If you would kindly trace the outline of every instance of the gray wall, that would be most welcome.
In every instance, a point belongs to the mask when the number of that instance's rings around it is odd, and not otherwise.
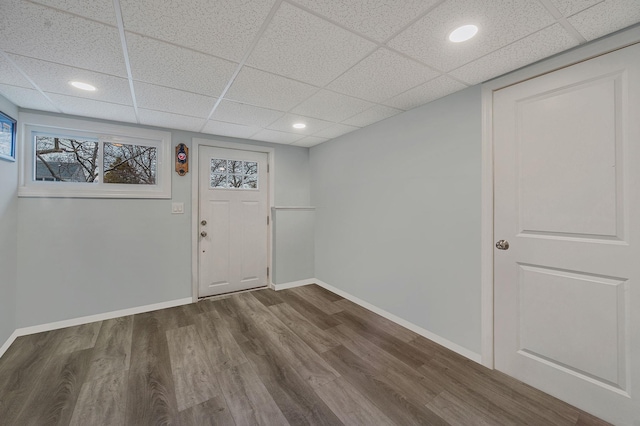
[[[277,254],[274,264],[273,283],[278,284],[288,283],[308,279],[315,278],[314,268],[315,264],[315,246],[314,241],[315,211],[311,209],[280,209],[276,208],[272,210],[274,238],[273,242],[274,250]]]
[[[17,163],[0,160],[0,345],[1,347],[15,329],[15,310],[17,275],[17,193]],[[18,119],[18,108],[0,95],[0,110],[14,119]]]
[[[317,146],[311,148],[312,204],[316,206],[316,278],[360,298],[476,353],[481,352],[480,311],[481,99],[480,87],[476,86]]]
[[[172,172],[172,200],[20,198],[18,202],[18,253],[19,283],[17,295],[17,328],[178,299],[191,297],[191,172],[184,178]],[[172,145],[183,142],[190,146],[192,137],[275,147],[275,203],[282,205],[308,205],[310,196],[309,169],[309,150],[305,148],[265,143],[172,130]],[[171,202],[185,202],[185,215],[171,215]]]

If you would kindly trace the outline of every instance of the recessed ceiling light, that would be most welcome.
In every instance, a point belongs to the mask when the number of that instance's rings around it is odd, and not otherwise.
[[[302,123],[295,123],[294,125],[293,123],[293,128],[300,129],[302,129],[306,127],[306,124]]]
[[[476,35],[478,31],[478,27],[474,25],[464,25],[452,31],[449,35],[449,40],[457,43],[466,41],[470,39]]]
[[[95,91],[96,89],[96,87],[86,83],[75,81],[71,81],[70,84],[75,87],[82,90],[91,91]]]

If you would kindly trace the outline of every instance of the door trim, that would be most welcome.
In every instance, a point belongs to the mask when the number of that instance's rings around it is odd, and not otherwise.
[[[481,205],[481,344],[482,365],[494,369],[494,210],[494,159],[493,128],[493,93],[498,90],[593,58],[640,42],[640,23],[629,28],[570,50],[482,84],[482,140]]]
[[[194,303],[198,301],[198,240],[197,236],[198,232],[199,200],[199,150],[200,146],[204,146],[218,148],[233,149],[256,152],[266,153],[269,168],[268,177],[268,215],[271,216],[271,208],[274,207],[275,181],[275,148],[258,145],[254,145],[229,142],[212,139],[196,138],[192,138],[190,157],[191,179],[191,254],[192,261],[191,270],[192,294],[192,299]],[[267,248],[267,264],[270,271],[267,284],[269,288],[273,288],[272,277],[273,266],[272,247],[273,234],[272,220],[270,220],[268,225]]]

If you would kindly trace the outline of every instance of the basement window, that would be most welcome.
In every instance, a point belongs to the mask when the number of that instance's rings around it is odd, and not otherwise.
[[[55,127],[24,123],[22,163],[23,167],[19,196],[28,197],[121,198],[171,198],[170,148],[171,138],[170,133],[122,126],[106,125],[86,121],[56,118],[57,123],[65,127]],[[96,127],[109,132],[97,132]],[[53,117],[38,117],[49,119]]]

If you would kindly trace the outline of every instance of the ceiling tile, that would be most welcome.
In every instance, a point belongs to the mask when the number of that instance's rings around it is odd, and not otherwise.
[[[417,16],[423,13],[440,1],[438,0],[408,0],[404,1],[384,0],[354,0],[346,1],[324,0],[293,0],[298,4],[308,8],[315,12],[343,25],[352,30],[381,42],[385,41],[410,22]]]
[[[371,108],[346,120],[343,121],[344,124],[361,127],[363,127],[385,119],[398,114],[403,111],[383,105],[376,105]]]
[[[184,90],[209,96],[219,96],[237,67],[237,64],[221,59],[131,33],[126,34],[127,41],[132,70],[132,76],[136,80],[158,85]]]
[[[538,1],[522,0],[451,0],[443,3],[392,40],[390,46],[438,69],[446,71],[456,68],[554,23],[555,20]],[[475,37],[465,43],[453,43],[448,40],[448,34],[457,27],[466,24],[476,24],[480,29]]]
[[[327,141],[329,140],[328,138],[324,138],[313,136],[307,136],[303,138],[294,143],[293,145],[298,146],[307,147],[311,147]]]
[[[30,82],[8,61],[4,56],[0,55],[0,82],[4,84],[28,88],[33,88]]]
[[[204,133],[218,135],[248,139],[262,129],[258,128],[260,127],[249,126],[232,123],[222,122],[213,120],[209,120],[204,128],[202,132]]]
[[[604,0],[549,0],[553,6],[557,8],[563,16],[567,17],[590,7],[594,5],[603,1]]]
[[[297,134],[302,135],[308,135],[313,134],[332,125],[333,123],[326,121],[294,114],[286,114],[268,127],[268,129]],[[302,129],[296,129],[291,126],[296,123],[302,123],[306,124],[306,127]]]
[[[335,122],[343,120],[365,110],[374,105],[370,102],[326,90],[321,90],[310,97],[292,110],[293,113]]]
[[[565,50],[578,44],[573,37],[564,30],[560,25],[556,24],[532,35],[509,45],[449,73],[451,75],[470,84],[476,84],[498,76],[546,57]]]
[[[263,129],[256,134],[251,137],[251,139],[256,140],[284,144],[291,144],[301,139],[301,135],[289,133],[266,129]]]
[[[187,116],[160,111],[156,111],[144,109],[138,109],[139,118],[141,124],[166,128],[169,129],[176,129],[196,132],[200,130],[205,120],[201,118]]]
[[[246,63],[257,68],[312,84],[323,86],[351,67],[375,48],[375,44],[287,3],[283,3]]]
[[[225,97],[231,100],[277,110],[287,111],[307,98],[317,91],[318,89],[312,86],[262,71],[247,67],[243,67]]]
[[[36,3],[61,10],[90,19],[96,20],[111,25],[117,25],[113,0],[93,0],[89,1],[85,0],[29,0]]]
[[[134,88],[138,107],[151,110],[161,111],[194,117],[207,118],[215,103],[216,98],[201,95],[165,87],[135,81]]]
[[[592,7],[569,18],[568,21],[588,40],[592,40],[610,33],[624,28],[640,21],[640,2],[637,0],[607,0]]]
[[[13,53],[113,75],[126,77],[126,72],[119,35],[116,28],[24,1],[16,0],[3,0],[2,11],[0,15],[0,48],[6,52]]]
[[[38,110],[55,112],[59,112],[40,92],[34,89],[12,86],[4,84],[0,84],[0,94],[13,103],[21,108]]]
[[[135,112],[133,107],[112,103],[103,102],[94,100],[51,93],[47,93],[54,103],[66,114],[117,121],[128,122],[136,122]]]
[[[331,139],[341,136],[348,133],[359,129],[358,127],[350,126],[342,124],[335,124],[330,127],[323,130],[313,135],[313,136]]]
[[[91,71],[15,55],[10,55],[11,59],[28,75],[42,91],[98,100],[126,105],[132,105],[131,93],[127,79]],[[70,81],[78,81],[88,83],[96,87],[96,91],[85,91],[74,87],[69,84]]]
[[[227,0],[215,0],[168,1],[160,2],[156,0],[120,0],[125,29],[146,35],[234,61],[240,61],[263,23],[274,3],[274,0],[255,0],[249,1]]]
[[[427,103],[467,87],[467,86],[447,76],[444,75],[405,92],[384,102],[387,105],[405,110],[408,110]]]
[[[382,47],[330,84],[328,88],[342,93],[375,102],[381,102],[426,81],[435,78],[438,74],[434,71],[416,62],[406,58],[388,49]]]
[[[212,119],[231,123],[235,123],[249,126],[266,127],[284,115],[284,112],[254,106],[246,104],[223,100],[214,112]]]

